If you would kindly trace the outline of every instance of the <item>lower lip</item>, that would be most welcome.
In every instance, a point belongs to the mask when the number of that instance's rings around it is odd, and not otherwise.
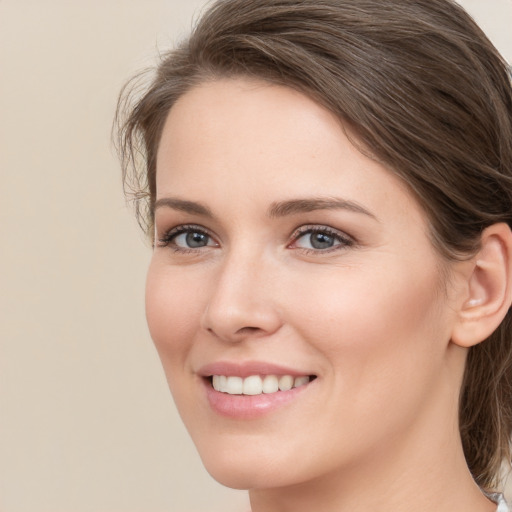
[[[205,383],[207,399],[212,409],[217,413],[223,416],[239,419],[252,419],[260,417],[287,405],[299,397],[305,390],[311,386],[313,381],[305,385],[294,388],[288,391],[279,391],[274,393],[255,395],[233,395],[226,393],[215,391],[208,379]]]

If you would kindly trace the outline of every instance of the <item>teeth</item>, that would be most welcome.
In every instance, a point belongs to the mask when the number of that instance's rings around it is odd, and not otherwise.
[[[308,383],[310,379],[309,376],[301,376],[303,377],[299,377],[295,378],[294,383],[294,387],[299,387]]]
[[[243,392],[243,380],[241,377],[233,376],[229,376],[228,378],[227,376],[226,392],[229,394],[242,394]]]
[[[260,375],[254,375],[244,378],[233,376],[213,375],[212,380],[213,388],[217,391],[229,394],[238,395],[258,395],[264,393],[274,393],[280,391],[287,391],[293,388],[302,386],[310,382],[309,376],[294,377],[290,375],[284,375],[280,376],[272,375],[267,375],[262,378]]]
[[[294,378],[288,375],[284,375],[279,378],[279,390],[282,391],[287,391],[291,389],[292,389],[294,382]]]
[[[243,395],[257,395],[262,393],[263,385],[262,380],[260,376],[251,376],[243,379]]]
[[[262,389],[263,393],[273,393],[278,391],[279,390],[278,379],[276,376],[272,375],[267,375],[263,380],[263,384]]]

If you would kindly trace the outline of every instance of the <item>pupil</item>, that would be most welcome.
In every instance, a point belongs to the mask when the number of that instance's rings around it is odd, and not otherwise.
[[[203,247],[207,245],[208,239],[207,235],[201,233],[193,232],[192,233],[188,233],[186,236],[186,242],[188,246],[192,248]]]
[[[333,246],[334,241],[333,237],[327,234],[323,233],[315,233],[311,235],[311,244],[313,248],[318,249],[324,249],[329,248]]]

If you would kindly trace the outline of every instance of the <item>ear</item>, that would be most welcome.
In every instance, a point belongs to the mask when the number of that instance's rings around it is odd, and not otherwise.
[[[502,321],[509,310],[512,300],[512,234],[508,225],[504,223],[498,223],[490,226],[483,231],[481,239],[481,248],[475,257],[471,259],[471,265],[466,282],[466,289],[452,333],[452,342],[463,347],[470,347],[483,341],[495,331]]]

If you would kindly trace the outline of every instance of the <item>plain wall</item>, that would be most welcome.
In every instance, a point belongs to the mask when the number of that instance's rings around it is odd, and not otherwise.
[[[166,48],[190,30],[192,16],[206,2],[198,0],[89,0],[0,0],[0,234],[1,238],[0,353],[0,512],[135,512],[186,511],[233,512],[248,509],[245,493],[224,489],[206,474],[173,406],[160,365],[146,329],[143,302],[145,270],[151,253],[123,199],[118,165],[110,145],[110,127],[120,86],[132,73],[154,62],[158,48]],[[512,2],[508,0],[467,0],[462,3],[471,11],[506,57],[512,62]]]

